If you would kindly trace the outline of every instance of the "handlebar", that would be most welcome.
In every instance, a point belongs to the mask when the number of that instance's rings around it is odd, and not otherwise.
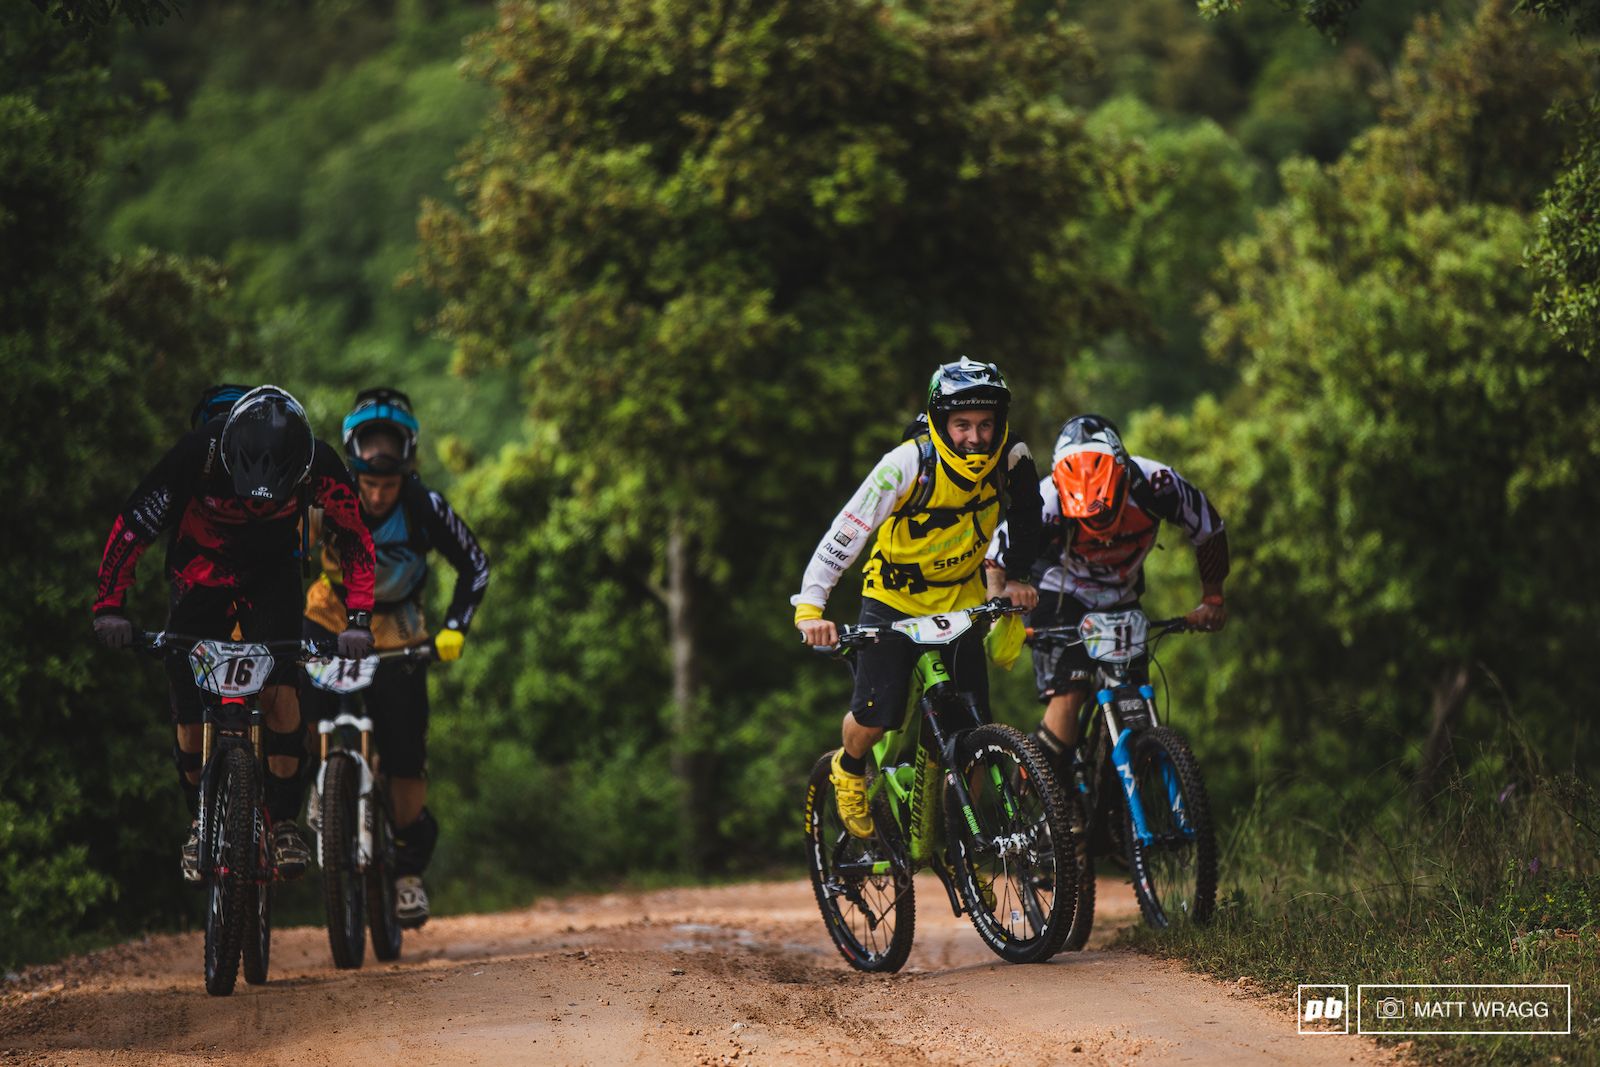
[[[1060,642],[1068,646],[1082,643],[1083,637],[1076,626],[1059,626],[1055,627],[1029,627],[1024,630],[1029,641],[1039,638]],[[1209,629],[1189,623],[1186,616],[1178,616],[1170,618],[1149,621],[1149,626],[1158,632],[1153,636],[1159,637],[1179,633],[1209,633]]]
[[[823,655],[841,654],[863,645],[874,643],[881,639],[886,631],[892,633],[889,627],[844,625],[837,628],[840,643],[829,646],[810,646],[813,652]],[[1019,606],[1013,606],[1008,598],[997,597],[983,604],[967,610],[974,619],[993,619],[1005,614],[1015,614],[1026,610]]]
[[[337,638],[311,639],[258,642],[246,642],[263,645],[274,655],[293,653],[298,664],[338,659]],[[213,639],[173,633],[140,631],[136,633],[132,648],[152,652],[168,649],[188,651],[201,641]],[[405,659],[419,661],[431,661],[437,657],[432,642],[426,644],[386,650],[376,653],[379,660]]]

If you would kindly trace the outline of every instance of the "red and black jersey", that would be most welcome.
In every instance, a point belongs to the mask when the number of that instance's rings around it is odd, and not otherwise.
[[[140,484],[118,515],[107,542],[99,572],[95,614],[120,613],[140,555],[166,530],[176,528],[166,563],[167,576],[178,595],[195,586],[228,588],[240,585],[257,572],[293,558],[301,543],[302,498],[324,511],[325,537],[331,536],[343,562],[350,610],[372,610],[375,559],[371,538],[361,518],[356,488],[334,448],[317,440],[306,494],[296,493],[273,513],[263,516],[247,510],[247,501],[237,495],[219,452],[224,420],[216,419],[181,438]]]

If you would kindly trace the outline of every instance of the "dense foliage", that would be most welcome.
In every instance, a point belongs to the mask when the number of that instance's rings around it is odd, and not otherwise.
[[[1234,244],[1210,322],[1210,344],[1237,369],[1241,384],[1221,400],[1205,400],[1188,415],[1155,414],[1141,422],[1140,440],[1156,455],[1184,455],[1185,470],[1211,491],[1237,535],[1232,601],[1247,623],[1200,648],[1184,647],[1185,704],[1205,710],[1206,749],[1244,779],[1231,788],[1241,798],[1255,761],[1333,780],[1363,768],[1348,790],[1389,790],[1387,771],[1425,766],[1421,789],[1463,717],[1479,740],[1500,729],[1495,707],[1508,698],[1524,709],[1541,744],[1567,747],[1579,763],[1596,748],[1579,711],[1598,694],[1588,665],[1600,579],[1600,559],[1587,532],[1587,483],[1600,473],[1600,405],[1596,369],[1542,330],[1529,313],[1533,281],[1519,263],[1535,229],[1538,194],[1560,159],[1564,127],[1542,119],[1549,101],[1582,97],[1589,83],[1579,56],[1544,45],[1530,22],[1491,2],[1472,27],[1448,40],[1436,21],[1411,40],[1383,121],[1331,166],[1297,161],[1283,167],[1284,201],[1261,215],[1259,235]],[[1226,666],[1201,675],[1199,661]]]
[[[128,117],[127,103],[108,92],[102,67],[108,43],[102,31],[62,27],[24,4],[0,10],[0,370],[0,417],[9,430],[0,446],[0,489],[8,503],[8,519],[0,533],[0,641],[5,649],[0,724],[0,961],[50,948],[61,934],[101,927],[173,922],[183,911],[177,870],[155,857],[170,855],[182,838],[182,808],[171,787],[170,745],[159,699],[130,699],[130,693],[158,693],[159,671],[128,656],[97,654],[88,633],[94,574],[109,519],[132,484],[164,450],[209,368],[232,346],[232,332],[216,312],[225,278],[217,264],[150,253],[108,258],[85,225],[87,199],[101,169],[103,139]],[[148,589],[142,606],[159,612],[160,590]]]
[[[1531,740],[1581,765],[1596,748],[1575,709],[1587,706],[1596,561],[1582,534],[1600,432],[1591,364],[1570,354],[1592,322],[1590,57],[1561,32],[1494,2],[1468,21],[1412,20],[1427,4],[1315,4],[1300,11],[1337,40],[1264,2],[1206,21],[1191,0],[699,3],[682,0],[484,4],[194,0],[160,25],[130,26],[152,4],[25,4],[0,14],[0,354],[12,440],[3,470],[17,508],[5,534],[7,756],[0,758],[0,957],[47,953],[58,938],[175,922],[188,909],[172,857],[181,829],[160,680],[150,665],[90,650],[86,614],[99,539],[120,497],[179,430],[198,385],[219,373],[276,381],[303,396],[327,436],[357,387],[393,383],[414,392],[423,418],[423,477],[444,488],[491,548],[496,576],[463,661],[436,672],[430,801],[446,826],[431,883],[443,911],[518,900],[535,884],[794,863],[797,781],[836,734],[848,676],[796,647],[786,598],[827,519],[910,413],[933,361],[961,351],[1000,360],[1023,394],[1016,415],[1039,455],[1066,414],[1092,408],[1131,422],[1138,450],[1175,464],[1222,508],[1235,554],[1228,632],[1164,646],[1178,724],[1194,736],[1225,825],[1238,825],[1258,794],[1294,813],[1328,804],[1321,782],[1362,812],[1412,792],[1425,803],[1454,764],[1488,780],[1526,776],[1486,744],[1516,708]],[[1193,555],[1183,549],[1155,553],[1150,604],[1163,612],[1193,606]],[[996,680],[999,714],[1032,725],[1032,686],[1024,668]],[[160,618],[159,576],[144,568],[140,621]],[[1550,2],[1529,9],[1580,26],[1586,7]],[[851,617],[856,587],[846,576],[829,616]]]

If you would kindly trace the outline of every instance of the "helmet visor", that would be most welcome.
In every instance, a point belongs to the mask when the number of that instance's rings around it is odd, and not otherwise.
[[[1100,534],[1116,528],[1125,504],[1128,484],[1127,470],[1110,448],[1100,444],[1090,444],[1074,448],[1058,458],[1052,470],[1052,479],[1060,498],[1063,515],[1079,521],[1087,528]]]

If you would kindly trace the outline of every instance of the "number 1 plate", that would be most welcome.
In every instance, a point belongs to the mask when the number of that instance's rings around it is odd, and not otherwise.
[[[908,619],[894,622],[892,628],[920,644],[946,644],[971,628],[971,618],[969,612],[962,610],[948,613]]]
[[[357,691],[370,685],[379,662],[378,655],[374,654],[361,659],[336,658],[326,661],[306,664],[307,673],[317,688],[341,694]]]
[[[190,665],[198,688],[223,696],[240,697],[255,694],[263,688],[274,666],[274,659],[264,644],[239,644],[211,640],[198,642],[189,655]]]

